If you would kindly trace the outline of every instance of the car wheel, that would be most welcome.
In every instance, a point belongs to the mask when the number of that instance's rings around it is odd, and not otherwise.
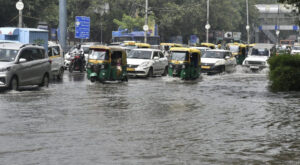
[[[19,85],[18,80],[16,76],[14,76],[11,80],[10,85],[10,89],[14,91],[17,91],[19,89]]]
[[[153,77],[153,68],[151,67],[148,72],[147,78],[148,77]]]
[[[57,74],[57,79],[60,80],[63,78],[64,70],[64,68],[61,68],[59,71],[58,76]]]
[[[220,73],[224,73],[225,71],[225,65],[223,66],[221,66],[220,71]]]
[[[40,85],[38,86],[43,87],[48,87],[49,85],[49,76],[46,74],[45,74]]]
[[[168,66],[166,66],[164,71],[162,75],[162,76],[166,76],[168,72]]]

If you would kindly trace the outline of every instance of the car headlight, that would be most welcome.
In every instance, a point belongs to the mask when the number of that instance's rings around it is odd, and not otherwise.
[[[214,65],[216,66],[220,65],[224,65],[225,63],[225,61],[221,60],[217,61]]]
[[[140,67],[145,68],[146,68],[150,67],[151,63],[152,62],[146,61],[148,62],[143,62],[140,66]]]
[[[242,65],[248,65],[248,61],[244,61],[244,64]]]
[[[0,68],[0,72],[5,72],[10,70],[10,67],[6,67],[8,68]]]

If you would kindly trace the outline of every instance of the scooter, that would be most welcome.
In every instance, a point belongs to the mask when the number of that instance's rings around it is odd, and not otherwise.
[[[72,73],[74,71],[78,71],[83,72],[85,68],[85,62],[84,55],[82,54],[74,54],[76,55],[72,56],[71,61],[69,67],[69,72]]]

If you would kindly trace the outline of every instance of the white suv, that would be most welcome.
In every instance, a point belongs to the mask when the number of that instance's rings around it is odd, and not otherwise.
[[[130,51],[130,52],[127,56],[127,71],[129,76],[144,77],[150,77],[158,75],[160,76],[162,75],[166,75],[168,70],[168,61],[161,51],[162,50],[154,49],[134,49]]]
[[[49,82],[49,78],[51,70],[51,61],[45,53],[45,49],[43,47],[35,45],[15,43],[0,43],[0,88],[9,88],[14,90],[18,90],[19,86],[35,85],[44,86],[48,86]]]

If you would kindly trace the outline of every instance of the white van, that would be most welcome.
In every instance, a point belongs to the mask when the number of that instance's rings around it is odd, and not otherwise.
[[[49,41],[48,44],[48,55],[52,62],[51,67],[51,71],[53,78],[55,78],[59,79],[59,80],[63,78],[64,70],[64,57],[62,47],[57,43]]]

